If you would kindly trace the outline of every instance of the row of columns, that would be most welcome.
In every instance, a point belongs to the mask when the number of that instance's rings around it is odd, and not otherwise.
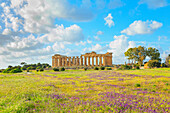
[[[52,63],[53,67],[68,66],[102,66],[106,66],[106,57],[104,56],[84,56],[84,59],[83,56],[80,56],[80,59],[77,55],[77,57],[71,57],[73,58],[69,57],[57,56],[53,56],[52,61]],[[92,63],[91,65],[90,60],[92,57]],[[87,64],[87,57],[88,59],[88,65]],[[98,64],[98,57],[99,59],[99,65]],[[96,61],[94,61],[94,58],[96,58]],[[96,65],[93,64],[95,63]]]

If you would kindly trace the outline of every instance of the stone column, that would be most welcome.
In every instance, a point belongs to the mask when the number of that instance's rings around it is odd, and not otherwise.
[[[67,65],[71,66],[71,57],[69,57],[69,64]]]
[[[62,66],[62,59],[63,58],[59,57],[59,66]]]
[[[76,59],[77,63],[76,63],[78,67],[79,65],[79,59],[78,55]]]
[[[92,66],[94,66],[94,56],[92,56]]]
[[[72,64],[74,67],[75,63],[75,57],[73,57],[72,60]]]
[[[85,61],[87,61],[87,57],[85,55],[84,57],[84,66],[87,66],[87,62]]]
[[[103,56],[103,66],[106,66],[106,58],[107,57]]]
[[[100,56],[99,59],[99,65],[102,66],[102,56]]]
[[[55,64],[56,66],[54,67],[58,67],[58,57],[56,57],[55,60]]]
[[[90,55],[88,58],[88,66],[90,66]]]
[[[66,58],[62,57],[62,66],[66,65],[65,64],[65,59]]]
[[[54,67],[54,57],[52,55],[52,67]]]
[[[82,56],[80,56],[81,62],[81,66],[83,66],[83,60]]]
[[[98,56],[96,56],[96,66],[98,66]]]
[[[67,58],[69,57],[65,57],[65,66],[68,66],[67,62]]]

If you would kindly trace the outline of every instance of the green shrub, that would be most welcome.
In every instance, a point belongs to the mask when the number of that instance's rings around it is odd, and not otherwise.
[[[139,64],[135,64],[133,65],[134,69],[140,69],[140,65]]]
[[[150,60],[148,63],[149,68],[160,67],[161,65],[161,63],[157,60]]]
[[[54,71],[59,71],[59,69],[57,68],[53,68]]]
[[[26,71],[29,72],[29,70]]]
[[[101,70],[105,70],[105,67],[100,67]]]
[[[59,70],[61,71],[65,71],[65,68],[63,67]]]
[[[40,72],[44,71],[43,67],[42,69],[41,67]]]
[[[121,69],[123,70],[127,70],[132,69],[132,66],[126,65],[121,65]]]
[[[88,68],[84,68],[85,72],[87,69]]]
[[[99,70],[99,68],[97,67],[95,67],[94,70]]]
[[[38,72],[40,70],[37,69],[36,71]]]
[[[26,70],[26,67],[22,67],[22,70]]]
[[[165,63],[163,63],[162,62],[161,67],[167,67]]]
[[[14,68],[16,69],[13,69],[9,72],[12,73],[18,73],[22,72],[22,70],[18,68]]]
[[[28,67],[27,70],[32,70],[32,67]]]
[[[43,67],[39,66],[35,69],[41,69]]]
[[[112,68],[110,67],[108,67],[107,70],[112,70]]]
[[[8,68],[4,70],[3,73],[8,73],[13,69],[10,68]]]
[[[0,70],[0,74],[2,71],[3,70]]]
[[[140,87],[142,85],[138,84],[135,84],[135,87]]]

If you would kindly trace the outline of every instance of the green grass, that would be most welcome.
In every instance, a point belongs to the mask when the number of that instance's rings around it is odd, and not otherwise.
[[[170,68],[158,68],[154,69],[150,69],[138,70],[120,70],[116,71],[119,72],[129,74],[145,75],[158,76],[169,76],[170,78]]]
[[[128,108],[127,111],[122,111],[126,109],[117,103],[118,99],[122,104],[126,104],[124,102],[144,102],[140,103],[134,105],[148,109],[151,105],[152,109],[156,109],[160,110],[170,106],[165,103],[162,105],[159,104],[165,100],[168,102],[170,102],[170,80],[169,76],[170,69],[166,68],[162,69],[133,70],[123,70],[119,71],[107,70],[102,71],[100,70],[90,70],[86,71],[82,70],[67,70],[63,72],[55,72],[51,70],[45,70],[44,72],[40,72],[32,71],[30,75],[24,72],[17,74],[8,74],[0,73],[0,113],[7,113],[42,112],[59,112],[57,113],[66,112],[109,112],[109,110],[113,112],[139,112],[138,109]],[[103,93],[107,93],[118,94],[120,95],[110,99],[109,96],[104,97]],[[129,95],[134,95],[138,96],[131,101],[128,100],[132,98],[127,98],[123,101],[121,99]],[[149,101],[148,97],[155,99],[150,106]],[[111,107],[107,102],[111,103],[115,101],[116,105]],[[136,74],[134,76],[128,74]],[[137,76],[141,74],[143,76]],[[134,104],[129,104],[132,106]]]

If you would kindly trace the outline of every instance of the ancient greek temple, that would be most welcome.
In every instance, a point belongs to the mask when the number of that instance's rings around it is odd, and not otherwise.
[[[57,54],[56,53],[53,57],[52,55],[52,65],[53,69],[55,67],[72,67],[75,66],[73,67],[77,66],[75,67],[84,66],[90,66],[88,67],[92,66],[90,67],[97,66],[112,66],[112,53],[107,52],[106,54],[96,54],[96,52],[90,52],[92,53],[87,53],[80,56],[81,57],[77,56],[69,57],[63,55]]]

